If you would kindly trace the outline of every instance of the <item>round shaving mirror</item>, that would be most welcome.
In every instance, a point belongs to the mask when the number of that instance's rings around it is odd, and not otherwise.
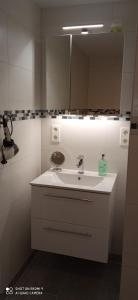
[[[56,166],[57,167],[63,164],[65,160],[65,157],[63,153],[57,151],[55,152],[51,155],[51,160]]]

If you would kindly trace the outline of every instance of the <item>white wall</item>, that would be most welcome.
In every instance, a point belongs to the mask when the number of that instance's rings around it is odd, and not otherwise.
[[[18,155],[9,161],[7,165],[5,166],[0,165],[0,267],[1,265],[0,272],[1,278],[0,287],[0,291],[7,286],[21,267],[31,253],[30,236],[30,201],[31,199],[29,182],[34,178],[40,174],[41,170],[41,120],[28,120],[24,121],[14,122],[14,133],[13,138],[19,147],[20,151]]]
[[[138,299],[138,280],[137,282],[138,274],[138,215],[138,182],[137,178],[138,162],[138,129],[132,129],[130,136],[130,143],[128,161],[128,165],[127,188],[126,205],[125,214],[124,231],[123,254],[122,270],[121,285],[120,300],[129,300],[132,298]],[[135,76],[134,89],[132,111],[132,122],[138,124],[138,38],[137,41],[137,50],[136,63]]]
[[[38,8],[38,6],[34,5],[32,0],[23,0],[25,1],[19,0],[0,0],[0,7],[2,11],[11,16],[17,21],[25,27],[29,29],[27,30],[34,32],[34,34],[38,33],[39,36],[40,28],[40,11]]]
[[[138,159],[138,130],[131,130],[130,143],[129,154],[128,167],[127,190],[126,197],[126,201],[124,231],[123,253],[122,272],[121,285],[121,289],[120,300],[130,300],[133,296],[136,300],[138,297],[138,286],[137,282],[138,274],[138,238],[137,240],[138,232],[138,183],[137,179]]]
[[[17,17],[7,13],[1,9],[2,4],[8,1],[2,1],[0,3],[0,68],[0,110],[29,109],[40,108],[40,91],[39,87],[40,81],[40,37],[38,33],[38,27],[36,33],[34,23],[34,32],[32,29],[32,22],[29,28],[26,26],[27,22],[26,17],[24,20],[24,24],[22,25],[23,20],[19,21]],[[10,0],[8,5],[7,3],[7,8],[10,9]],[[24,1],[25,9],[27,9],[26,5],[27,1]],[[22,10],[22,7],[19,8],[19,14]],[[17,6],[15,11],[18,16]],[[32,12],[30,17],[31,19]]]
[[[0,165],[0,292],[7,286],[19,270],[30,254],[31,250],[30,241],[30,189],[29,182],[41,172],[41,120],[14,121],[14,132],[13,137],[20,149],[20,153],[5,166]],[[0,111],[7,110],[32,109],[40,108],[40,53],[41,49],[40,36],[40,10],[29,0],[4,0],[0,0]],[[1,126],[0,131],[0,144],[3,137],[3,131]]]
[[[136,58],[135,71],[134,86],[133,94],[133,98],[132,113],[134,119],[135,117],[137,121],[138,119],[138,33],[137,35],[137,39],[136,48],[137,46],[136,53]]]
[[[98,167],[98,161],[100,158],[102,153],[105,153],[108,163],[108,172],[118,172],[117,188],[117,192],[115,201],[114,220],[113,236],[112,247],[112,252],[117,254],[121,254],[122,248],[123,217],[124,211],[125,195],[126,181],[127,165],[127,161],[128,149],[120,147],[119,143],[120,133],[120,127],[129,127],[129,122],[125,121],[112,121],[108,120],[104,121],[98,120],[65,120],[60,118],[55,119],[51,119],[43,120],[43,124],[42,128],[43,134],[43,143],[45,144],[42,148],[43,157],[42,164],[42,171],[52,166],[51,165],[50,158],[51,154],[55,151],[60,151],[64,153],[65,157],[65,162],[62,168],[76,169],[77,157],[80,154],[84,154],[85,158],[85,170],[92,170],[97,171]],[[59,124],[61,129],[61,142],[58,146],[51,143],[51,128],[52,124]]]

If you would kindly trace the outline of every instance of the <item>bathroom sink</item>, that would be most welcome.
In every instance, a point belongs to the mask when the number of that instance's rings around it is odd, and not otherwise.
[[[85,171],[84,174],[80,174],[75,170],[70,170],[64,169],[61,171],[57,171],[49,170],[44,173],[31,182],[31,185],[43,186],[60,188],[69,189],[87,190],[89,191],[105,193],[111,193],[112,190],[115,182],[116,178],[117,175],[113,173],[109,173],[105,176],[98,176],[98,173],[96,172]]]
[[[62,173],[56,173],[56,175],[58,179],[59,180],[64,184],[78,185],[91,187],[95,186],[100,183],[103,179],[103,177],[87,175],[85,173],[83,174],[78,174]]]

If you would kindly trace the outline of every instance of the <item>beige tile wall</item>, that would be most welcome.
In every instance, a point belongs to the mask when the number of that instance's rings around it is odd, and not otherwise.
[[[138,280],[137,282],[138,276],[138,184],[137,180],[138,160],[138,155],[137,157],[138,149],[138,130],[131,130],[130,143],[129,154],[128,167],[128,171],[126,201],[125,217],[124,230],[123,253],[122,277],[121,282],[121,291],[120,300],[128,300],[133,298],[136,299],[138,298]]]
[[[126,204],[125,216],[124,231],[123,254],[122,279],[121,277],[121,289],[120,300],[124,300],[137,299],[138,297],[138,179],[137,181],[138,173],[138,130],[131,130],[130,141],[128,165],[127,191]],[[137,40],[137,50],[135,70],[135,75],[133,96],[132,111],[132,121],[138,123],[138,63],[138,38]]]
[[[122,80],[121,99],[121,110],[122,112],[126,110],[127,111],[131,111],[132,106],[133,92],[134,76],[135,68],[136,50],[137,36],[137,32],[135,31],[125,31],[124,38],[124,57],[123,61]]]
[[[37,6],[32,4],[34,2],[31,0],[8,0],[0,0],[0,9],[7,14],[11,16],[21,24],[27,28],[35,33],[40,31],[40,15],[38,11],[38,7]]]
[[[136,44],[137,48],[137,57],[136,61],[135,76],[134,88],[133,107],[133,117],[137,118],[138,120],[138,34],[137,37],[137,46]]]
[[[0,76],[1,79],[0,84],[0,110],[27,109],[39,109],[41,104],[40,93],[40,80],[38,81],[40,77],[40,64],[39,64],[41,52],[38,50],[41,46],[40,36],[33,31],[24,25],[12,16],[0,10]]]
[[[5,289],[27,259],[31,252],[30,237],[30,202],[31,198],[29,182],[41,173],[41,120],[27,120],[13,123],[14,128],[13,137],[20,150],[16,157],[8,161],[8,164],[4,166],[0,165],[0,293]],[[40,32],[40,10],[29,0],[6,0],[0,1],[0,110],[36,109],[40,107],[40,55],[41,51]],[[3,130],[0,126],[0,145],[3,138]]]
[[[0,292],[8,285],[27,259],[31,252],[30,237],[30,201],[31,199],[29,182],[41,173],[41,120],[29,120],[25,121],[14,122],[14,134],[13,136],[20,150],[19,154],[11,160],[10,160],[6,166],[0,165],[0,263],[1,267],[0,271],[1,275]]]

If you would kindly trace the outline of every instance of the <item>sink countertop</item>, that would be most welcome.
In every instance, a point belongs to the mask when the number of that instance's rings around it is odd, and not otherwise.
[[[69,189],[76,190],[80,190],[89,192],[104,193],[109,194],[111,193],[114,186],[115,180],[116,182],[117,174],[115,173],[109,173],[108,172],[106,176],[100,176],[99,177],[98,172],[85,171],[84,174],[79,174],[77,170],[66,169],[62,169],[62,171],[54,171],[50,169],[35,179],[30,183],[33,186],[39,186],[44,187]]]

